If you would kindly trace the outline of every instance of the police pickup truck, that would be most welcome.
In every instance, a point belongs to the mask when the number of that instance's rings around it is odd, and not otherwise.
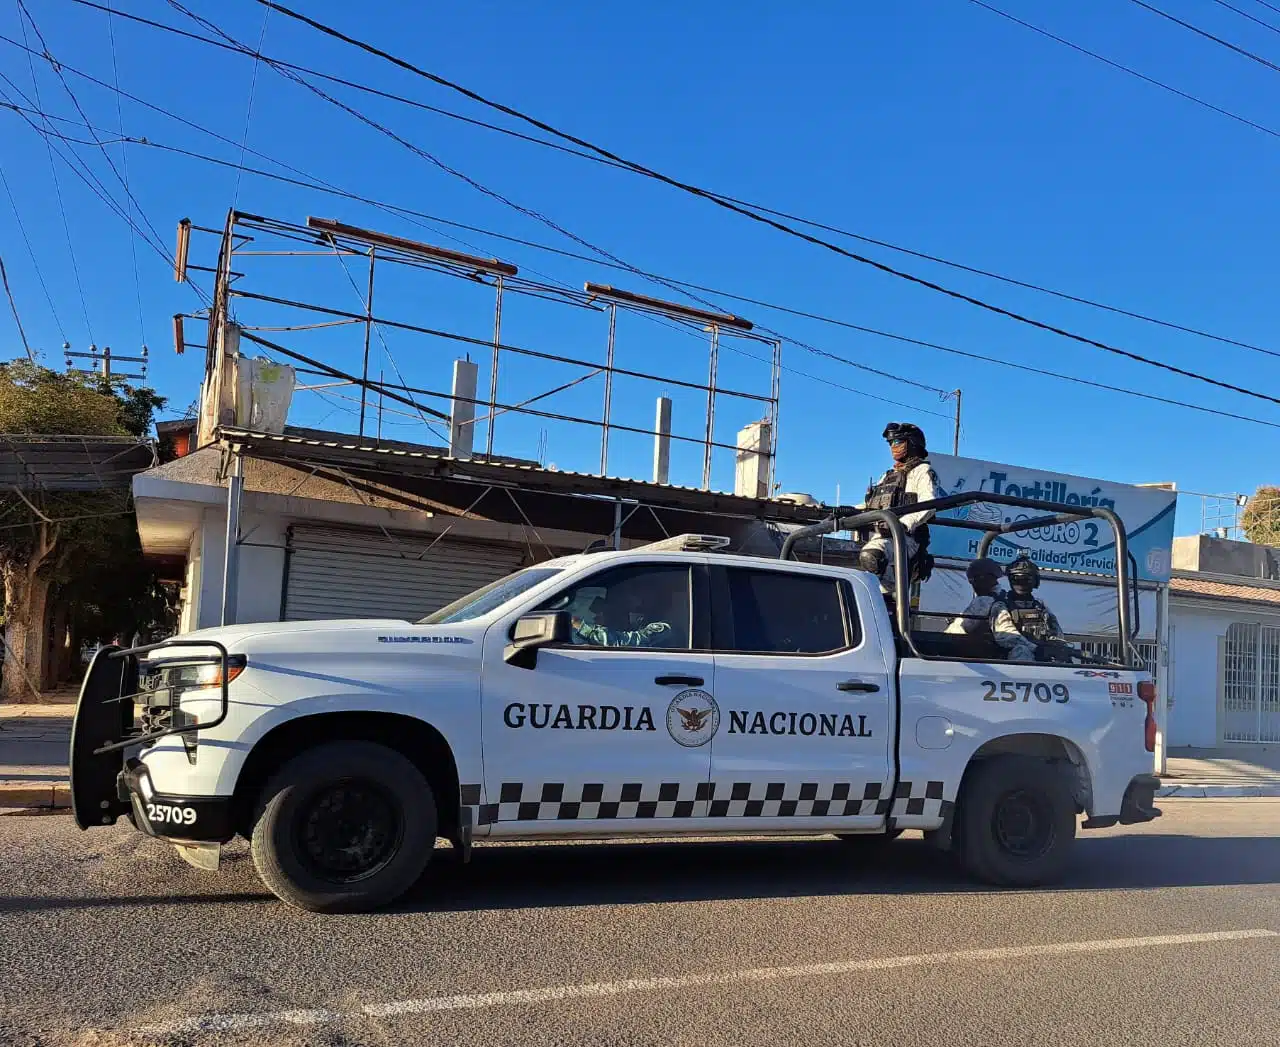
[[[1007,662],[988,636],[925,630],[911,612],[905,538],[896,510],[877,510],[805,528],[813,534],[879,523],[893,538],[895,592],[864,570],[792,561],[793,535],[777,560],[719,552],[724,540],[689,535],[630,550],[570,556],[524,568],[418,621],[355,620],[240,625],[195,632],[144,648],[99,650],[83,685],[71,744],[74,817],[86,829],[128,817],[140,832],[169,841],[194,865],[215,870],[223,842],[246,836],[260,877],[280,899],[314,911],[363,910],[391,903],[420,878],[441,836],[468,859],[472,840],[557,840],[649,835],[828,834],[865,848],[914,828],[987,883],[1036,886],[1063,872],[1082,812],[1086,828],[1153,819],[1154,686],[1127,655],[1114,662]],[[1106,517],[1116,531],[1120,636],[1128,637],[1128,577],[1123,527],[1107,510],[981,495],[955,495],[911,510],[979,500],[1035,510],[1001,524],[960,522],[995,534],[1090,516]]]

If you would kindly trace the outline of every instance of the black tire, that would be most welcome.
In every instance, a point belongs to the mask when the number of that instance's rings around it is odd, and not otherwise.
[[[1076,832],[1076,808],[1069,782],[1059,767],[1040,758],[1009,754],[984,760],[973,767],[966,779],[959,812],[960,854],[969,873],[986,883],[1007,886],[1037,886],[1058,880],[1066,869]]]
[[[271,891],[287,903],[314,912],[363,912],[391,903],[405,893],[421,876],[433,850],[437,829],[437,808],[431,787],[416,766],[397,751],[372,742],[352,741],[327,743],[305,751],[287,762],[267,783],[260,796],[251,841],[251,854],[260,877]]]

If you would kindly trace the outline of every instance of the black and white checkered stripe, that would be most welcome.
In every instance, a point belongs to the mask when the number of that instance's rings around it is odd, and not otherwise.
[[[935,827],[951,804],[944,799],[944,783],[940,781],[899,781],[892,806],[892,815],[898,827]]]
[[[554,821],[713,817],[737,818],[878,816],[887,813],[890,804],[881,783],[818,782],[794,783],[762,782],[683,782],[606,784],[600,783],[502,783],[496,802],[482,803],[480,785],[462,785],[462,804],[472,807],[475,825],[517,821]]]

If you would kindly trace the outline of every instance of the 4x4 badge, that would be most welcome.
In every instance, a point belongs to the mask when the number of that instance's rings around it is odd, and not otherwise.
[[[707,692],[697,689],[687,689],[676,695],[668,707],[666,719],[667,728],[673,740],[684,747],[700,747],[711,740],[718,729],[720,721],[720,712],[714,698]]]

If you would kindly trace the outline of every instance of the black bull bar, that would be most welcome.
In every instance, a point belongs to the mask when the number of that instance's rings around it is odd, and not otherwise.
[[[228,653],[223,643],[207,640],[172,639],[125,650],[113,645],[104,646],[95,654],[82,685],[73,725],[70,749],[70,780],[73,815],[81,829],[113,823],[117,817],[128,812],[131,804],[119,794],[117,782],[125,766],[125,750],[167,737],[215,727],[225,719],[229,708],[228,679]],[[135,727],[134,701],[147,699],[152,693],[140,689],[140,665],[142,657],[156,651],[171,651],[183,648],[205,648],[206,655],[183,659],[184,663],[210,663],[221,665],[219,694],[221,710],[215,720],[183,726],[171,726],[148,732]]]
[[[1130,569],[1131,560],[1124,526],[1117,514],[1105,507],[1074,505],[975,491],[888,509],[868,510],[843,517],[836,513],[829,519],[798,529],[787,536],[780,552],[780,559],[790,559],[797,539],[847,530],[852,531],[875,524],[884,524],[889,530],[893,548],[895,613],[899,633],[915,657],[922,657],[911,636],[908,566],[906,551],[906,534],[899,517],[924,512],[936,513],[966,505],[983,503],[1035,510],[1043,515],[1001,523],[933,517],[928,524],[985,531],[979,547],[979,557],[987,554],[994,539],[1000,535],[1089,519],[1098,519],[1108,523],[1115,540],[1115,576],[1117,583],[1117,620],[1122,664],[1132,669],[1136,664],[1130,641],[1133,635],[1128,594],[1133,585],[1134,614],[1136,618],[1138,594]]]

